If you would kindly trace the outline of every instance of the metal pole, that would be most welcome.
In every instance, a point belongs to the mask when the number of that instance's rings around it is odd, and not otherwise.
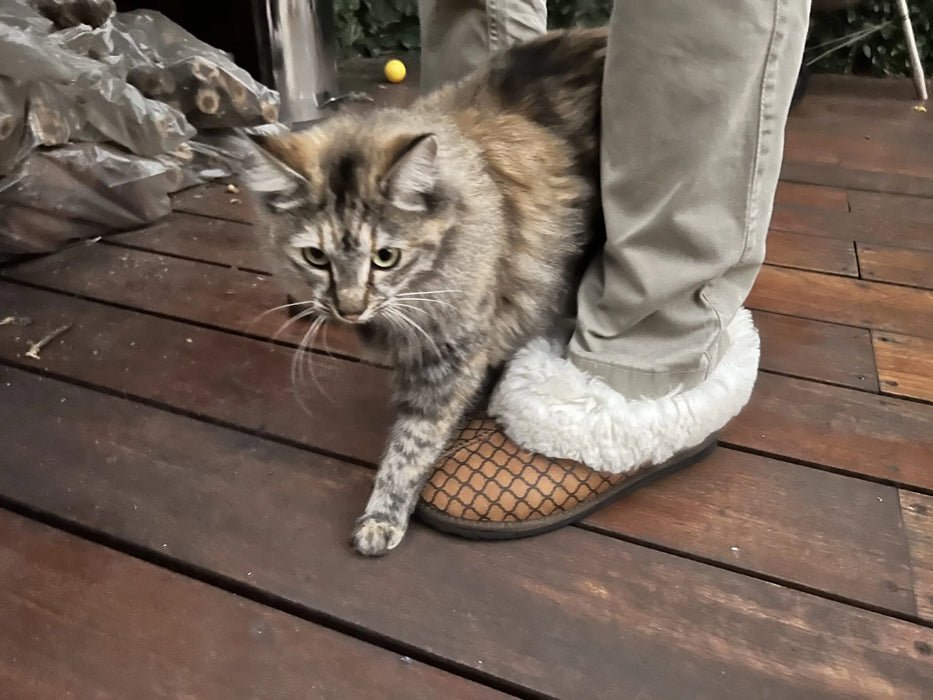
[[[914,31],[909,16],[907,0],[897,0],[898,13],[902,22],[903,29],[905,34],[910,57],[913,79],[918,96],[920,100],[926,101],[928,96],[925,78],[922,65],[919,56],[916,44]]]
[[[316,122],[326,117],[325,105],[337,95],[335,47],[336,35],[332,0],[253,0],[254,13],[263,80],[281,94],[280,120],[287,125],[294,126]]]

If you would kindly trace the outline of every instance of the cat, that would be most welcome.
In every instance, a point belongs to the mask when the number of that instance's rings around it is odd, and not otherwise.
[[[423,97],[407,109],[378,109],[363,115],[336,115],[305,132],[256,139],[256,155],[244,176],[256,204],[258,229],[273,253],[276,276],[286,292],[318,317],[357,325],[366,341],[377,345],[391,359],[397,417],[368,502],[352,533],[351,544],[361,555],[383,555],[401,542],[423,485],[463,419],[476,406],[495,371],[532,337],[548,332],[572,306],[576,278],[598,217],[598,154],[601,88],[607,33],[603,28],[556,31],[494,56],[466,78]]]

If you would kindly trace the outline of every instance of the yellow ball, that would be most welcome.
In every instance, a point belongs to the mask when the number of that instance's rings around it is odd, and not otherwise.
[[[392,59],[386,63],[384,70],[385,75],[388,81],[394,83],[400,83],[406,77],[406,68],[403,62],[397,59]]]

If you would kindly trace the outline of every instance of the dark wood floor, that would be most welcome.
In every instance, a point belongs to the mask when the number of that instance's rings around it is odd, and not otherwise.
[[[7,268],[0,275],[0,317],[30,317],[31,326],[0,325],[0,695],[4,698],[466,698],[510,695],[579,698],[933,697],[933,121],[912,106],[909,85],[821,80],[791,119],[767,262],[750,300],[764,343],[761,372],[751,405],[724,431],[721,448],[705,462],[644,489],[576,526],[532,540],[468,544],[415,525],[403,545],[386,559],[365,561],[348,549],[348,531],[362,507],[390,420],[384,368],[347,334],[333,328],[301,387],[311,415],[299,408],[292,390],[290,361],[303,328],[279,330],[286,316],[261,312],[283,302],[253,241],[243,196],[216,186],[182,193],[171,218],[152,227]],[[24,357],[28,344],[66,322],[74,325],[33,359]]]

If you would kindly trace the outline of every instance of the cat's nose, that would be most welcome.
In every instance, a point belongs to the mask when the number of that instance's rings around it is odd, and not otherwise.
[[[336,308],[340,316],[345,320],[352,322],[357,321],[365,311],[367,304],[364,292],[360,292],[345,290],[339,290],[337,295],[336,304]]]
[[[360,305],[356,305],[352,306],[344,304],[338,304],[336,309],[340,318],[346,321],[353,322],[358,321],[365,311],[364,307]]]

